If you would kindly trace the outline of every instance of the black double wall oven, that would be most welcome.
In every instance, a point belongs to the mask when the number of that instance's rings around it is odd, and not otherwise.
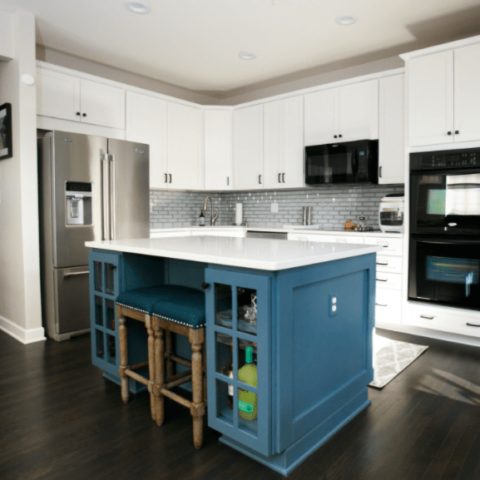
[[[410,237],[409,260],[409,299],[416,301],[467,309],[480,310],[480,286],[479,282],[480,266],[480,148],[460,150],[416,153],[410,155]]]

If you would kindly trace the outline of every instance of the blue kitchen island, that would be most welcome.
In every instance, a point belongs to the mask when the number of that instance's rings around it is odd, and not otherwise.
[[[115,316],[115,298],[123,291],[150,285],[173,284],[205,289],[207,320],[206,328],[207,346],[208,425],[222,434],[220,441],[285,475],[291,471],[344,425],[369,405],[367,386],[373,378],[372,359],[372,334],[374,326],[376,252],[382,249],[378,246],[208,236],[126,240],[86,243],[90,249],[90,272],[93,363],[104,371],[107,378],[119,384],[118,320]],[[129,328],[129,357],[131,364],[147,360],[146,328],[133,321]],[[245,380],[246,358],[252,353],[257,375],[253,382]],[[178,338],[177,349],[188,355],[189,345]],[[245,411],[246,397],[256,406],[252,411]],[[131,391],[138,392],[141,384],[131,381]]]

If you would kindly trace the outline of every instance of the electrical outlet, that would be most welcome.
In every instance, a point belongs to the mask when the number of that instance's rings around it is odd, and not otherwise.
[[[329,316],[334,316],[336,315],[338,310],[337,297],[336,295],[329,295]]]
[[[276,202],[271,204],[271,213],[278,213],[279,209],[278,211],[278,202],[277,204]]]

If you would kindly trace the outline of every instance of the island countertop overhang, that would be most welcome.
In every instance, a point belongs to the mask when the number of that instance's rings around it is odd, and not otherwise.
[[[236,267],[270,271],[277,271],[317,264],[374,253],[381,251],[383,247],[376,245],[360,245],[352,244],[277,240],[246,238],[221,237],[207,236],[209,237],[179,237],[130,239],[102,241],[91,241],[84,244],[89,248],[158,257],[170,258]]]

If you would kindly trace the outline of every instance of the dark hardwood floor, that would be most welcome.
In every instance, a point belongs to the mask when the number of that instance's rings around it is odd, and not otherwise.
[[[126,405],[121,402],[119,387],[103,379],[100,370],[90,364],[90,337],[84,336],[61,343],[50,341],[24,346],[0,331],[0,480],[61,479],[173,479],[177,480],[252,479],[282,479],[280,475],[219,443],[217,433],[207,428],[203,450],[196,451],[192,444],[191,417],[186,409],[166,399],[166,420],[163,427],[156,427],[150,417],[148,394],[139,395]],[[413,480],[480,479],[480,349],[391,333],[381,332],[389,337],[432,346],[420,358],[382,390],[368,389],[372,405],[346,426],[289,475],[288,479],[371,480]]]

